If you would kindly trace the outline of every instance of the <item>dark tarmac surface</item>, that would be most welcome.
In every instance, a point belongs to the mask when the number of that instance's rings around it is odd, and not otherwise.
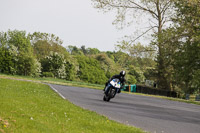
[[[75,87],[56,85],[49,85],[54,89],[64,98],[70,101],[74,104],[79,106],[85,109],[90,109],[88,110],[94,111],[102,115],[106,116],[110,119],[129,125],[137,127],[149,132],[156,133],[200,133],[200,106],[196,105],[167,100],[163,99],[150,97],[146,96],[142,96],[131,94],[127,94],[121,93],[116,95],[116,97],[109,102],[103,102],[103,90],[98,90],[85,88]]]

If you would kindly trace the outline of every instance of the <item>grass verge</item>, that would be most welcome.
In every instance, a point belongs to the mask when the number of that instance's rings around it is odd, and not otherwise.
[[[200,101],[188,100],[177,98],[168,97],[164,96],[152,95],[148,94],[136,93],[125,92],[125,93],[139,95],[152,97],[165,99],[173,101],[183,102],[193,104],[200,105]]]
[[[94,84],[82,82],[74,81],[69,81],[61,79],[51,78],[47,78],[43,77],[45,78],[39,77],[35,78],[27,76],[23,76],[13,75],[0,74],[0,78],[6,78],[15,79],[28,80],[36,82],[50,83],[55,84],[64,85],[71,86],[84,87],[96,89],[103,89],[104,87],[104,85]]]
[[[29,133],[27,132],[35,133],[42,132],[55,133],[59,132],[80,133],[109,133],[113,132],[118,133],[128,133],[132,132],[135,133],[139,133],[143,132],[142,130],[129,126],[118,123],[96,113],[86,110],[74,105],[66,100],[63,100],[59,95],[49,88],[49,86],[43,84],[31,82],[12,80],[14,79],[6,79],[0,78],[0,132],[4,133],[11,132],[19,133],[24,132]]]
[[[174,101],[182,102],[189,103],[193,104],[200,105],[200,102],[199,101],[189,100],[182,99],[178,98],[175,98],[162,96],[148,95],[154,97],[161,98]]]

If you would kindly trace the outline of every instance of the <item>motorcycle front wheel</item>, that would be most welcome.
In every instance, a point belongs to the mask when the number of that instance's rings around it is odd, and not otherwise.
[[[109,102],[110,101],[110,97],[105,95],[104,94],[103,100]]]

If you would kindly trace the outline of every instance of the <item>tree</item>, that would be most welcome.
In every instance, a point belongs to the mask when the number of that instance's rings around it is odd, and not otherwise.
[[[71,62],[73,61],[66,61],[65,67],[66,75],[66,80],[70,80],[71,81],[75,80],[77,72],[75,63],[78,63],[75,61]]]
[[[176,50],[173,55],[173,61],[174,59],[173,66],[175,71],[174,72],[174,76],[177,80],[176,85],[184,90],[184,92],[191,93],[196,92],[194,91],[199,91],[200,87],[199,88],[200,78],[199,72],[200,70],[200,26],[199,28],[200,22],[200,1],[190,0],[192,1],[184,0],[177,0],[175,3],[176,10],[177,14],[173,19],[174,24],[172,28],[168,29],[172,31],[171,34],[170,39],[172,43],[176,43]]]
[[[128,75],[128,78],[126,79],[128,79],[126,83],[129,84],[136,84],[137,82],[136,78],[134,78],[136,77],[132,75]]]
[[[58,37],[53,34],[46,33],[34,32],[33,34],[29,34],[29,38],[31,39],[31,43],[33,47],[34,51],[34,55],[36,55],[39,60],[49,55],[51,51],[59,53],[65,56],[65,58],[68,58],[69,54],[66,49],[62,46],[62,40]]]
[[[76,58],[79,64],[79,70],[77,74],[80,80],[82,80],[86,82],[98,84],[104,84],[106,82],[107,78],[106,78],[104,70],[102,69],[100,64],[97,60],[90,57],[82,56],[76,56]]]
[[[13,56],[9,51],[9,50],[4,47],[0,47],[0,71],[1,73],[14,74],[16,73],[14,61],[13,63]]]
[[[21,53],[23,54],[19,54],[18,56],[17,67],[17,74],[20,75],[31,76],[32,74],[32,72],[33,74],[35,70],[34,70],[35,68],[33,67],[35,62],[34,58],[31,56],[27,54]]]
[[[67,47],[67,51],[72,55],[84,55],[84,54],[81,49],[80,49],[75,46],[70,45]]]
[[[30,38],[32,44],[36,43],[36,42],[41,40],[45,40],[49,43],[51,43],[49,44],[55,43],[59,45],[62,45],[63,42],[62,41],[59,37],[53,34],[46,33],[36,32],[32,33],[34,34],[29,34],[29,38]]]
[[[103,53],[99,54],[92,56],[101,64],[101,68],[103,69],[105,74],[108,79],[122,69],[121,66],[120,66],[113,61],[115,60],[110,59],[107,55],[106,53]]]
[[[121,45],[116,46],[119,47],[117,48],[126,53],[127,53],[129,64],[128,62],[126,67],[129,72],[129,75],[135,76],[137,83],[139,83],[143,82],[145,78],[144,73],[150,69],[155,69],[155,66],[156,62],[154,61],[155,57],[155,47],[154,49],[151,45],[147,46],[141,45],[140,43],[136,44],[128,44],[130,43],[123,41],[125,42]],[[146,77],[147,79],[150,77]]]
[[[132,77],[133,75],[132,80],[133,78],[134,77],[134,79],[134,81],[135,79],[134,84],[136,83],[140,83],[142,81],[141,76],[142,78],[141,74],[137,73],[140,71],[136,71],[134,67],[135,66],[129,66],[129,70],[128,74],[131,75]],[[133,84],[133,83],[132,82],[132,84]]]
[[[156,55],[155,51],[156,51],[154,47],[151,45],[145,46],[140,43],[136,44],[128,44],[130,43],[123,41],[125,42],[121,45],[116,46],[121,50],[133,57],[140,58],[148,58],[152,60],[154,60]]]
[[[1,54],[2,54],[0,62],[0,64],[3,64],[3,68],[2,66],[1,72],[5,72],[10,74],[29,75],[35,74],[39,72],[40,71],[35,71],[40,69],[39,66],[36,68],[37,65],[33,64],[36,62],[37,62],[34,56],[33,55],[33,50],[28,36],[27,36],[25,31],[21,31],[15,30],[14,31],[8,30],[8,32],[3,32],[0,34],[1,46],[1,50],[3,50]]]
[[[28,54],[32,53],[31,54],[33,53],[29,37],[27,36],[25,31],[21,31],[15,30],[14,31],[8,30],[7,34],[6,32],[7,36],[6,34],[7,38],[7,43],[8,47],[13,46],[17,47],[18,52],[21,53],[30,53]]]
[[[88,48],[88,54],[92,55],[97,54],[101,53],[100,52],[97,48]]]
[[[85,54],[83,55],[87,55],[88,53],[88,51],[85,47],[85,45],[82,45],[81,47],[81,51]]]
[[[158,50],[157,61],[158,75],[158,79],[159,87],[165,89],[170,89],[165,77],[164,76],[166,72],[165,73],[165,68],[164,64],[165,60],[163,58],[163,49],[164,45],[160,41],[160,37],[163,29],[165,25],[170,19],[170,16],[174,13],[170,10],[172,7],[172,1],[170,0],[140,0],[140,2],[139,2],[135,0],[91,0],[95,2],[94,3],[95,8],[102,9],[107,12],[113,9],[117,10],[117,14],[118,13],[114,22],[114,24],[119,24],[123,25],[131,22],[129,21],[127,22],[128,19],[127,16],[132,18],[129,20],[131,20],[135,19],[131,17],[137,16],[143,16],[140,14],[144,13],[148,14],[150,26],[151,27],[140,36],[144,35],[147,32],[155,28],[157,28],[157,31],[153,32],[156,36],[156,40],[154,44],[156,45]],[[135,37],[137,38],[133,40],[129,43],[133,43],[139,37]]]
[[[42,61],[41,59],[42,68],[42,72],[51,72],[53,73],[55,77],[62,78],[62,79],[66,78],[65,64],[66,62],[63,55],[60,54],[55,52],[50,52],[50,55],[45,57]]]
[[[199,69],[200,53],[200,45],[199,47],[200,41],[200,37],[199,35],[200,31],[199,27],[200,21],[199,17],[200,15],[200,9],[199,2],[194,0],[195,1],[191,0],[190,1],[186,0],[176,0],[174,3],[176,15],[172,18],[173,22],[173,23],[170,27],[163,31],[160,37],[160,42],[166,46],[164,47],[163,48],[163,59],[166,61],[164,62],[165,68],[165,74],[164,76],[167,80],[168,84],[172,90],[176,90],[181,91],[188,93],[192,93],[197,90],[199,90],[199,84],[200,80],[198,72],[200,68]]]
[[[118,51],[113,54],[114,58],[114,62],[120,65],[121,67],[126,68],[127,68],[127,66],[131,65],[132,59],[128,54],[121,51]]]

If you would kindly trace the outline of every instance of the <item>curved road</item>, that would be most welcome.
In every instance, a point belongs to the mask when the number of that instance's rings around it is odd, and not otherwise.
[[[200,133],[200,106],[196,105],[167,100],[163,99],[137,95],[131,94],[127,94],[121,93],[109,102],[103,102],[103,90],[98,90],[85,88],[75,87],[56,85],[50,85],[50,87],[56,91],[64,98],[70,100],[74,104],[86,109],[93,111],[106,116],[111,119],[125,124],[130,125],[141,128],[146,131],[154,133]]]

